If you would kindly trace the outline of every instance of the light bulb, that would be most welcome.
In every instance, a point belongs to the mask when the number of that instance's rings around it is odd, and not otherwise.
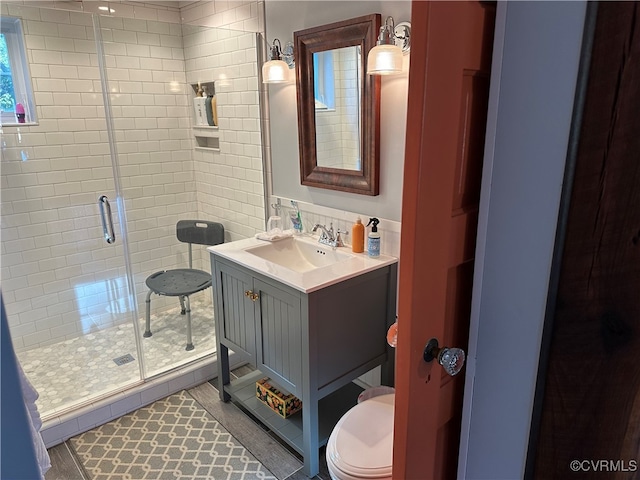
[[[369,53],[367,63],[367,74],[372,75],[387,75],[401,73],[402,69],[403,57],[401,48],[395,45],[376,45]]]
[[[265,63],[262,68],[262,73],[263,83],[285,83],[289,81],[289,67],[284,61],[280,60],[272,60]]]

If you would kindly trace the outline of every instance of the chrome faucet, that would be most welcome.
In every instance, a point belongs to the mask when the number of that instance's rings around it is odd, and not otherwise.
[[[343,247],[344,244],[340,235],[342,233],[347,234],[338,229],[337,233],[334,234],[333,226],[331,223],[328,230],[325,225],[315,224],[312,230],[315,233],[319,228],[321,232],[318,242],[320,243],[334,247]]]

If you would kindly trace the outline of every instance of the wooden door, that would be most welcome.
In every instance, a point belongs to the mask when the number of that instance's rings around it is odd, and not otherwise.
[[[412,6],[412,41],[409,80],[409,100],[404,179],[399,298],[399,325],[396,361],[396,393],[393,479],[439,479],[456,477],[464,380],[464,373],[450,378],[436,362],[424,363],[422,356],[427,341],[434,336],[443,345],[467,349],[475,244],[495,15],[495,4],[486,2],[433,2],[413,1]]]
[[[534,424],[530,453],[528,478],[554,479],[573,478],[639,478],[640,410],[640,302],[638,294],[640,279],[640,114],[640,2],[600,2],[597,9],[589,72],[578,142],[564,241],[559,270],[557,300],[545,327],[545,343],[550,350],[541,352],[542,365],[547,365],[546,379],[541,371],[538,395],[544,391],[541,407],[541,423],[537,443]]]

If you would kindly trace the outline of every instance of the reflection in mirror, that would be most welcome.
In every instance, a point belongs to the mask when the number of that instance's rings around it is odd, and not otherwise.
[[[360,147],[361,132],[360,123],[361,94],[360,83],[362,73],[360,47],[353,46],[314,53],[314,83],[317,166],[359,171],[362,169]]]
[[[380,79],[376,76],[364,75],[364,61],[367,53],[375,44],[381,20],[377,13],[293,33],[296,52],[296,81],[301,177],[302,185],[369,195],[379,195],[379,151]]]
[[[334,65],[334,58],[333,51],[324,51],[322,52],[317,52],[313,54],[314,75],[314,92],[316,113],[319,110],[326,110],[335,109],[335,88]]]

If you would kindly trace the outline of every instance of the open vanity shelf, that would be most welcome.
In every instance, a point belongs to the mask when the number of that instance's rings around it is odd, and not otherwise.
[[[304,456],[303,433],[303,423],[301,411],[285,419],[266,406],[256,398],[256,382],[266,375],[257,370],[236,380],[225,386],[225,391],[237,402],[242,405],[245,409],[273,431],[290,446],[300,454]],[[320,400],[318,406],[319,425],[318,429],[319,447],[326,444],[333,428],[344,413],[354,406],[355,400],[363,389],[353,383],[349,383],[335,392]]]

